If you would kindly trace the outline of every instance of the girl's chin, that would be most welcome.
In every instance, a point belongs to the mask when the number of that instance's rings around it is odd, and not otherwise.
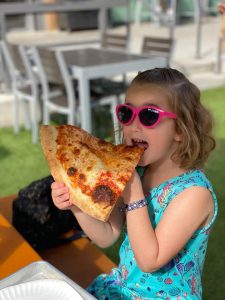
[[[149,165],[149,162],[145,161],[143,156],[142,156],[138,163],[138,166],[143,167],[147,167],[145,166]]]
[[[150,164],[144,163],[140,163],[139,161],[138,166],[139,167],[145,167],[149,165]]]

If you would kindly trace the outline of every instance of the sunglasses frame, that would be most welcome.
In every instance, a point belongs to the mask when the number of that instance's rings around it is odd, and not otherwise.
[[[149,128],[153,128],[159,124],[164,117],[173,118],[171,119],[176,119],[177,115],[171,112],[169,112],[163,111],[163,110],[157,107],[149,105],[150,106],[135,107],[125,104],[120,104],[116,106],[116,114],[118,122],[122,125],[128,126],[129,125],[133,122],[137,115],[138,117],[139,123],[144,127]],[[145,125],[141,122],[139,114],[143,109],[150,109],[156,111],[158,114],[158,120],[152,125]],[[132,116],[130,120],[128,122],[124,123],[119,120],[118,114],[121,107],[125,107],[129,108],[132,112]]]

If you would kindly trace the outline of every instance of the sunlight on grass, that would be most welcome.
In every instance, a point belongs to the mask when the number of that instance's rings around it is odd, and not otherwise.
[[[225,88],[217,88],[219,89],[215,89],[204,91],[202,93],[202,98],[203,102],[212,112],[214,116],[215,122],[215,134],[217,139],[224,139],[225,137],[225,119],[224,114],[225,102]]]
[[[19,189],[27,185],[32,181],[40,178],[48,174],[49,174],[48,167],[42,152],[40,144],[34,146],[31,141],[31,134],[29,131],[21,130],[18,135],[14,134],[11,128],[2,128],[0,131],[0,179],[1,177],[0,186],[0,195],[1,197],[17,193]]]
[[[219,210],[218,216],[210,238],[203,276],[203,300],[220,299],[225,292],[224,272],[225,266],[225,242],[223,238],[225,226],[225,213],[224,190],[225,175],[224,171],[225,167],[225,117],[224,113],[225,105],[225,88],[220,88],[202,92],[203,103],[212,111],[215,122],[215,131],[214,131],[217,142],[217,147],[210,157],[206,167],[207,174],[213,185],[218,198]]]

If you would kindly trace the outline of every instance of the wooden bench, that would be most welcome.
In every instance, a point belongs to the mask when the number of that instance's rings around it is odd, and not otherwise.
[[[74,241],[46,250],[36,251],[40,257],[44,260],[49,262],[81,286],[86,288],[96,276],[102,273],[108,273],[112,268],[116,266],[106,255],[91,242],[86,238],[81,238]],[[16,195],[11,195],[11,196],[0,199],[0,211],[5,218],[12,224],[12,202],[16,197]]]

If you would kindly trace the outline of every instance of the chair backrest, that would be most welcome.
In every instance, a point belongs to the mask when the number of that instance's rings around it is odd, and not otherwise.
[[[8,47],[8,44],[3,40],[1,40],[0,43],[1,52],[7,68],[8,70],[11,82],[14,86],[15,87],[16,87],[16,83],[18,75],[18,72],[15,65]]]
[[[174,45],[174,40],[171,38],[161,38],[145,36],[143,40],[142,50],[142,54],[152,55],[157,56],[161,56],[165,57],[167,62],[167,66],[171,65],[170,64],[171,59]]]
[[[35,77],[33,69],[32,70],[33,65],[32,58],[30,56],[29,49],[30,51],[29,47],[23,45],[19,45],[17,50],[19,55],[20,55],[21,61],[20,59],[20,64],[23,65],[22,67],[26,74],[29,79],[31,79],[31,81],[37,83],[36,77]]]
[[[55,52],[49,49],[43,48],[39,47],[41,48],[37,48],[38,53],[41,63],[42,69],[46,77],[46,80],[50,83],[64,85],[64,81],[61,74],[60,68],[59,68],[55,53]]]
[[[120,34],[108,33],[104,32],[102,36],[101,45],[104,48],[111,48],[119,50],[128,50],[128,39],[127,35],[123,34],[125,35]]]
[[[74,89],[73,83],[70,76],[68,66],[67,66],[62,52],[46,48],[42,48],[32,47],[32,52],[34,56],[34,60],[37,68],[37,75],[39,76],[42,88],[42,93],[44,104],[44,123],[48,124],[50,114],[46,107],[52,107],[53,111],[68,115],[68,124],[75,124],[76,122],[78,110],[78,104]],[[50,83],[54,83],[53,87]]]
[[[28,69],[28,67],[26,64],[25,59],[25,55],[23,52],[26,50],[22,50],[22,46],[15,45],[9,44],[6,42],[2,40],[1,42],[0,40],[0,44],[2,51],[3,57],[6,63],[10,76],[12,85],[14,90],[20,90],[24,88],[25,86],[29,86],[31,87],[35,85],[36,83],[33,79],[32,75]]]
[[[27,71],[24,64],[23,60],[21,58],[21,54],[19,50],[19,47],[20,46],[9,43],[8,44],[8,48],[13,61],[16,69],[19,71],[20,75],[25,76],[27,76]]]

